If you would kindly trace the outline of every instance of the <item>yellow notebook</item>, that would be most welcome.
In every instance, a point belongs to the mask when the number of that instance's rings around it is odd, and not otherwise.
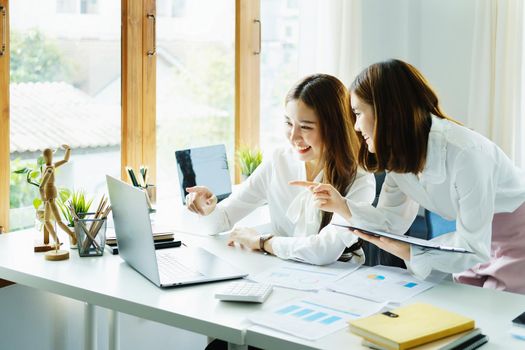
[[[421,303],[416,303],[409,305],[397,308],[388,312],[382,313],[359,319],[350,321],[350,331],[388,349],[397,350],[404,350],[474,328],[475,324],[474,320],[468,318],[453,312],[448,311],[429,304]]]

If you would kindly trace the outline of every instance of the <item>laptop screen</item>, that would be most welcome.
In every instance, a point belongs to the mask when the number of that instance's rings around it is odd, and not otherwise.
[[[216,195],[219,201],[228,197],[231,193],[232,187],[225,145],[214,145],[212,146],[200,147],[175,151],[177,165],[177,169],[183,204],[185,204],[185,197],[188,193],[185,188],[195,186],[206,186]]]

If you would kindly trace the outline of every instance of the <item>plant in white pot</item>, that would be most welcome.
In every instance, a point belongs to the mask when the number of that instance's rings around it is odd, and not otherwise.
[[[263,158],[262,152],[258,149],[251,149],[246,146],[241,146],[238,151],[237,154],[241,171],[242,180],[244,180],[253,173],[258,166],[262,163],[262,156]]]

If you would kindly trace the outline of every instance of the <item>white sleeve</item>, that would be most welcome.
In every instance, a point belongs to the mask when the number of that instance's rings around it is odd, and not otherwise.
[[[316,265],[325,265],[335,262],[341,255],[346,247],[351,245],[357,241],[357,237],[352,234],[345,228],[338,227],[331,225],[327,225],[317,234],[305,237],[274,237],[271,241],[274,254],[283,259],[290,259]]]
[[[273,161],[269,160],[264,162],[241,184],[237,187],[229,197],[219,203],[213,212],[206,216],[200,216],[200,222],[204,231],[211,235],[231,229],[233,225],[257,208],[263,205],[267,202],[267,190],[270,182],[273,165]]]
[[[450,273],[463,272],[478,263],[487,262],[490,258],[490,251],[492,232],[492,222],[494,214],[495,189],[493,169],[496,170],[494,162],[487,153],[478,148],[464,151],[456,158],[454,166],[455,179],[451,182],[455,189],[458,200],[458,211],[456,221],[456,231],[442,235],[432,240],[443,245],[464,248],[476,254],[451,253],[435,250],[424,250],[412,247],[411,252],[411,259],[407,264],[410,270],[417,276],[421,278],[427,277],[433,269]]]
[[[375,176],[371,173],[369,173],[359,167],[357,172],[356,177],[353,183],[350,187],[345,197],[347,201],[350,200],[356,202],[362,202],[367,204],[371,204],[375,199],[376,187]]]
[[[327,225],[318,234],[305,237],[274,237],[272,240],[272,248],[275,255],[283,259],[291,259],[317,265],[323,265],[335,262],[341,255],[346,247],[349,247],[357,241],[357,237],[350,233],[348,229],[331,225]],[[356,176],[356,178],[347,193],[345,198],[363,202],[372,203],[375,197],[375,180],[372,174],[361,171]],[[332,220],[341,222],[342,218],[334,214]]]
[[[403,234],[407,232],[417,215],[419,208],[419,204],[411,199],[403,192],[399,188],[397,184],[391,175],[387,173],[381,190],[377,207],[375,208],[368,202],[358,202],[352,199],[346,201],[352,215],[350,222],[352,226],[363,227],[399,234]]]

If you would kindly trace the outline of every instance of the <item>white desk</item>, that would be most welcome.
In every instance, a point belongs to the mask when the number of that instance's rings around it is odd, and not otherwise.
[[[238,304],[225,304],[215,300],[213,296],[215,289],[219,287],[220,283],[198,285],[163,290],[155,286],[124,263],[119,256],[107,254],[101,257],[80,258],[75,250],[71,251],[69,260],[58,262],[46,261],[42,253],[33,253],[32,249],[34,237],[26,231],[0,235],[0,277],[28,286],[128,314],[214,337],[218,337],[234,344],[244,344],[245,314],[255,310],[261,306]],[[180,238],[189,245],[203,245],[204,238],[181,234]],[[239,261],[241,255],[252,255],[242,251],[237,251],[225,259],[232,262]]]
[[[213,296],[215,290],[227,282],[204,284],[163,290],[155,286],[124,263],[120,257],[106,254],[102,257],[80,258],[74,249],[69,260],[60,262],[50,262],[45,260],[42,254],[32,253],[33,236],[21,232],[0,235],[0,277],[25,285],[128,314],[229,341],[231,348],[243,348],[245,344],[271,349],[295,349],[314,348],[318,349],[361,348],[359,338],[343,330],[313,343],[251,326],[245,319],[248,314],[265,308],[269,308],[305,294],[305,292],[277,288],[263,305],[219,302]],[[486,349],[516,349],[524,347],[524,343],[513,339],[507,332],[510,320],[525,309],[525,296],[448,283],[444,283],[418,296],[415,300],[427,301],[437,305],[444,306],[474,318],[478,324],[491,339]],[[224,237],[201,237],[180,232],[179,236],[186,244],[202,246],[234,264],[241,266],[249,272],[256,273],[279,263],[277,258],[226,246]]]

